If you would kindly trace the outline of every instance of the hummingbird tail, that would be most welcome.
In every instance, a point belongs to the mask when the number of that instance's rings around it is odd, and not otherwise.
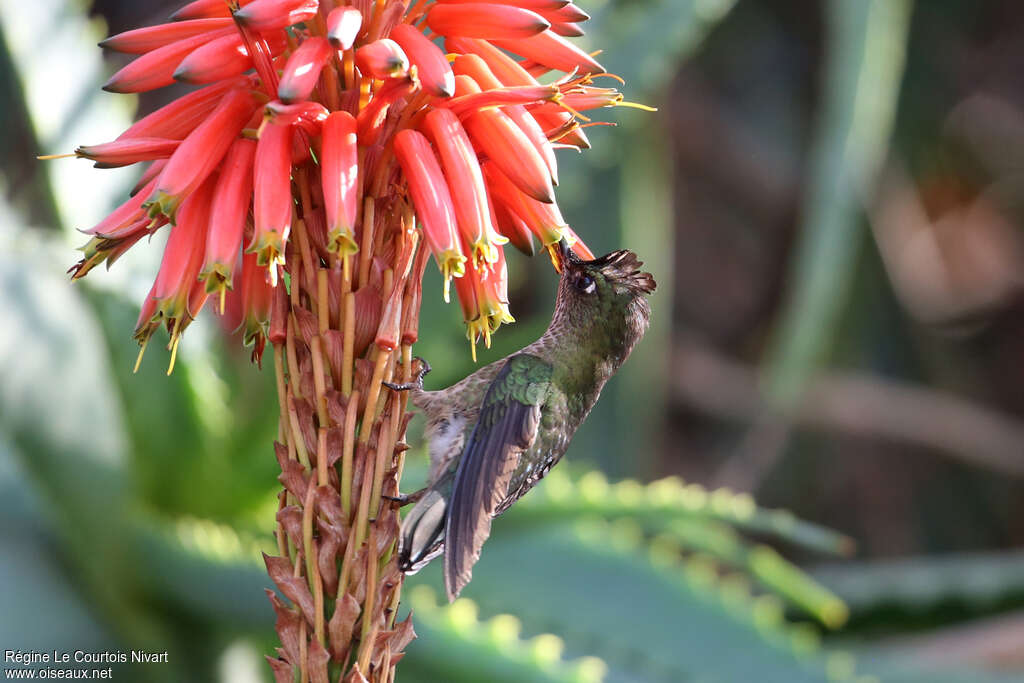
[[[432,489],[427,492],[415,505],[402,521],[398,557],[399,569],[408,574],[414,574],[444,551],[444,533],[447,514],[447,500],[436,490]]]

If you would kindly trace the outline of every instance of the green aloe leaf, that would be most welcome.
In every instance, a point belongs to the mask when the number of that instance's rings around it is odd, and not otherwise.
[[[720,578],[715,563],[699,556],[682,563],[674,549],[658,545],[649,548],[638,525],[622,522],[611,525],[595,521],[508,528],[499,519],[465,594],[474,600],[484,614],[512,613],[521,619],[527,633],[556,632],[564,639],[568,656],[598,655],[609,665],[609,681],[745,680],[774,681],[824,680],[825,658],[818,654],[814,632],[784,622],[781,603],[770,596],[752,597],[747,580],[737,575]],[[438,562],[410,581],[441,586]]]

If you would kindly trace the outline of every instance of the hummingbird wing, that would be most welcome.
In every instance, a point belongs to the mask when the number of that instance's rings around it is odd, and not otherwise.
[[[506,496],[510,480],[518,464],[520,455],[532,445],[536,437],[543,403],[548,393],[553,367],[541,358],[527,354],[518,354],[510,358],[488,388],[482,403],[478,420],[465,448],[457,469],[446,520],[444,573],[448,600],[454,600],[471,577],[473,566],[479,557],[482,545],[489,536],[492,516]]]

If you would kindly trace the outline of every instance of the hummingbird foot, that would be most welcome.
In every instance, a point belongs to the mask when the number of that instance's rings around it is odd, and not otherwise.
[[[406,391],[414,389],[423,390],[423,377],[431,371],[431,365],[424,359],[418,356],[413,359],[419,362],[419,368],[414,381],[407,383],[402,383],[382,382],[383,385],[395,391]]]
[[[425,487],[410,494],[402,494],[400,493],[394,496],[383,494],[381,497],[391,501],[396,504],[397,507],[403,507],[410,504],[418,502],[424,495],[427,491],[429,487]]]

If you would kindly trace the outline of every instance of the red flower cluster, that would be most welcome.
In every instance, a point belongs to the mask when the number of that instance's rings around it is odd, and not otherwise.
[[[71,270],[77,279],[101,262],[110,263],[143,237],[171,226],[161,265],[138,322],[136,336],[143,347],[160,324],[169,328],[173,351],[183,330],[213,294],[224,308],[242,311],[247,338],[260,354],[269,330],[273,293],[288,254],[297,247],[350,275],[350,257],[361,258],[352,290],[386,291],[373,259],[386,250],[379,225],[420,223],[424,239],[444,275],[446,296],[453,277],[471,341],[489,338],[501,323],[512,321],[507,302],[507,270],[502,247],[506,242],[531,255],[537,238],[546,247],[565,237],[576,240],[555,204],[556,147],[589,147],[580,125],[580,110],[620,104],[622,95],[590,84],[603,67],[564,37],[583,35],[578,24],[589,17],[568,0],[352,0],[347,7],[330,0],[196,0],[174,14],[171,23],[124,32],[101,43],[110,49],[139,55],[103,86],[111,92],[142,92],[180,81],[204,86],[138,121],[112,142],[78,148],[74,155],[94,160],[99,168],[149,163],[131,198],[90,230],[84,258]],[[384,293],[364,309],[377,312],[375,321],[359,320],[360,328],[377,325],[376,342],[386,347],[415,340],[415,324],[400,324]],[[411,267],[413,252],[388,255]]]

